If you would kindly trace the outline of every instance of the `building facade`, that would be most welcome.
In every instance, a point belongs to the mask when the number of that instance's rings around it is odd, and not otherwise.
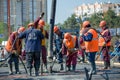
[[[31,22],[35,20],[42,12],[45,12],[44,20],[47,21],[47,0],[10,0],[10,25],[16,26],[14,27],[16,28],[22,25],[23,25],[27,22]],[[7,16],[8,18],[7,13],[7,2],[9,1],[5,0],[0,0],[0,21],[6,23],[7,23]]]
[[[109,3],[111,2],[105,3],[100,2],[102,3],[95,2],[97,3],[93,4],[82,4],[82,5],[75,8],[75,13],[77,17],[85,17],[83,16],[90,17],[92,14],[97,13],[104,13],[108,11],[110,9],[111,9],[117,14],[115,15],[120,15],[120,3]]]

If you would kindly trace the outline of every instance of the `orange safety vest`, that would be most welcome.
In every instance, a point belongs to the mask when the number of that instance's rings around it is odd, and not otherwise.
[[[98,43],[98,36],[97,32],[93,29],[89,29],[87,33],[84,34],[90,33],[94,36],[93,37],[91,41],[85,41],[85,44],[86,52],[97,52],[99,50]]]
[[[19,54],[21,54],[22,44],[22,40],[21,39],[17,39],[14,45],[16,46],[17,52]],[[5,47],[5,49],[9,52],[13,51],[12,50],[12,47],[14,42],[12,42],[10,36]],[[17,32],[13,32],[12,35],[15,35],[15,40],[18,34]]]
[[[46,39],[44,39],[46,38],[42,39],[41,46],[46,46]],[[46,36],[46,32],[43,28],[42,33],[44,37]],[[39,28],[36,29],[41,30]]]
[[[76,42],[76,36],[72,36],[72,38],[69,42],[68,40],[64,40],[64,43],[67,49],[70,49],[68,50],[75,48]]]
[[[104,46],[105,42],[105,39],[102,37],[100,37],[99,40],[99,46]],[[111,44],[110,40],[107,44],[106,42],[106,46],[110,46]],[[108,31],[108,29],[105,30],[100,34],[104,35],[104,33]]]
[[[6,44],[5,49],[9,52],[10,52],[12,47],[12,43],[10,39],[10,36]]]
[[[44,39],[46,38],[42,39],[42,44],[40,45],[45,46],[46,44],[46,39]],[[45,37],[46,36],[46,32],[47,31],[43,30],[42,33]]]

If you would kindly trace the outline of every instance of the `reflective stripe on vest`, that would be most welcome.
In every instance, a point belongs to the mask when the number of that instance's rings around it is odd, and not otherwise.
[[[98,40],[98,38],[94,38],[91,40]]]
[[[99,46],[104,46],[105,42],[104,38],[103,37],[99,37]],[[104,35],[106,31],[107,33],[108,29],[105,30],[100,34]],[[110,40],[106,45],[106,46],[110,46],[111,44]]]
[[[93,29],[89,29],[87,33],[91,33],[93,35],[93,39],[90,41],[85,41],[86,52],[97,52],[99,50],[98,45],[98,36],[97,32]]]

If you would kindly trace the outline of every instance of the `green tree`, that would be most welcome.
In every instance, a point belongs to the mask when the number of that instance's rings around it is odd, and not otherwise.
[[[0,44],[3,40],[7,40],[8,35],[8,31],[7,24],[6,24],[2,22],[0,22],[0,35],[2,35],[4,36],[0,38]]]
[[[48,31],[50,27],[50,25],[46,23],[44,29]]]
[[[117,16],[113,10],[109,9],[106,13],[96,13],[94,14],[90,17],[86,18],[87,21],[88,19],[91,23],[92,27],[97,28],[99,28],[99,24],[101,20],[106,20],[107,24],[108,27],[111,28],[119,28],[120,26],[120,16]],[[76,17],[75,14],[72,14],[71,17],[68,17],[67,20],[65,20],[63,24],[61,26],[62,28],[69,29],[74,29],[79,28],[79,23],[77,21],[75,17]],[[79,18],[80,20],[82,19],[80,18]],[[81,21],[80,24],[82,24]]]
[[[116,15],[115,12],[110,9],[105,13],[104,14],[104,19],[106,20],[107,24],[110,28],[115,28],[117,24],[116,21],[118,22],[120,20],[118,20]]]
[[[96,13],[92,15],[89,19],[91,23],[92,27],[97,28],[98,28],[99,24],[102,19],[102,14],[98,14]]]
[[[30,22],[31,21],[27,21],[23,23],[25,24],[23,25],[26,29],[27,27]]]
[[[92,27],[97,28],[98,28],[99,24],[101,20],[106,20],[107,24],[108,27],[111,28],[115,28],[120,26],[120,16],[116,16],[115,12],[110,9],[105,13],[96,13],[92,15],[89,19],[91,23]]]
[[[63,23],[62,27],[66,29],[74,29],[79,28],[79,23],[77,22],[75,16],[76,18],[75,14],[72,14],[70,18],[69,16],[66,21]]]
[[[62,28],[64,26],[60,23],[56,24],[59,28]]]

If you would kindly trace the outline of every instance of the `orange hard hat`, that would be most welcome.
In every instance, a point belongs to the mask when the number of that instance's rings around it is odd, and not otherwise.
[[[90,22],[88,21],[84,21],[83,24],[83,28],[84,28],[88,25],[90,25]]]
[[[28,24],[28,29],[30,26],[34,26],[34,22],[33,24],[32,22]]]
[[[45,21],[43,20],[39,20],[38,24],[42,26],[45,26]]]
[[[99,25],[100,27],[104,27],[106,25],[106,21],[104,20],[102,20]]]
[[[58,31],[59,30],[58,26],[54,26],[54,32]]]
[[[20,27],[18,30],[18,32],[23,32],[25,29],[25,27]]]
[[[64,35],[64,39],[68,39],[71,38],[71,34],[69,33],[65,33]]]

